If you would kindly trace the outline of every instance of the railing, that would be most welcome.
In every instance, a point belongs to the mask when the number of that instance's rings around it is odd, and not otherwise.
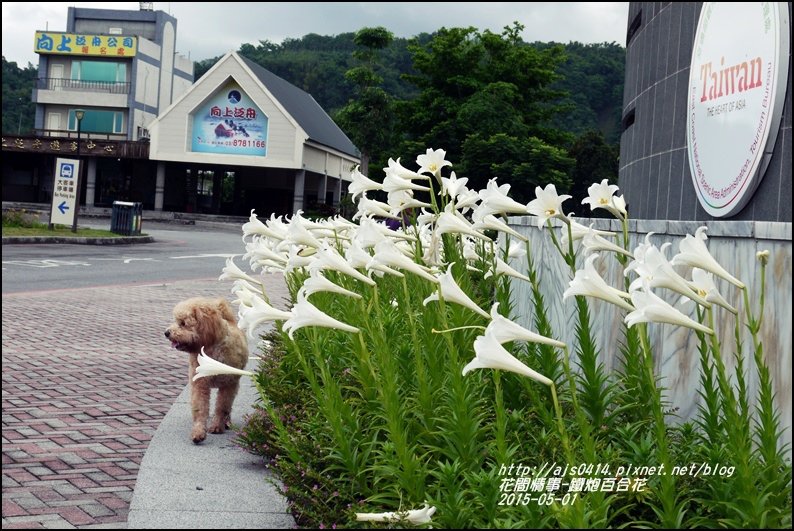
[[[32,129],[34,136],[47,137],[53,137],[73,139],[77,138],[77,131],[54,129]],[[100,133],[81,130],[81,138],[85,140],[114,140],[118,141],[123,140],[127,140],[127,134]]]
[[[116,82],[94,81],[75,80],[66,78],[37,78],[37,88],[41,90],[61,90],[91,92],[99,92],[113,94],[129,94],[131,83],[127,82]]]

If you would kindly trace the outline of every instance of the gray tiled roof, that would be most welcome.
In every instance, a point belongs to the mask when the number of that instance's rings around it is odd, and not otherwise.
[[[360,157],[359,151],[345,134],[322,108],[311,95],[281,78],[249,59],[238,54],[239,58],[246,64],[262,83],[308,135],[311,140],[355,157]]]

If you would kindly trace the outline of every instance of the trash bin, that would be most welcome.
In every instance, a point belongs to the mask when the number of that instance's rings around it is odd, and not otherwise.
[[[141,230],[142,210],[142,203],[138,202],[132,202],[114,201],[112,209],[111,222],[111,232],[128,236],[133,235],[140,235]]]

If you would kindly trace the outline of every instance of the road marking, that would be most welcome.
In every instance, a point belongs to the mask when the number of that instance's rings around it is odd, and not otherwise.
[[[67,261],[61,260],[48,259],[44,260],[20,260],[2,261],[2,264],[7,265],[16,265],[40,268],[47,268],[63,266],[88,266],[92,265],[86,262]]]
[[[169,258],[174,259],[181,259],[200,258],[213,257],[228,258],[232,257],[239,256],[239,253],[235,253],[233,254],[206,254],[196,255],[174,256]]]
[[[95,260],[100,261],[121,261],[125,264],[128,264],[134,261],[161,261],[154,258],[95,258]]]

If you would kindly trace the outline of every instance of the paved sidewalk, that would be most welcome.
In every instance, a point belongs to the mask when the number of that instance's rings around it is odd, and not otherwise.
[[[283,529],[295,527],[295,521],[288,511],[285,499],[277,486],[271,482],[272,475],[261,459],[234,445],[234,432],[228,431],[221,435],[208,434],[207,439],[200,445],[193,444],[189,437],[191,422],[189,391],[186,387],[160,425],[145,454],[138,476],[128,518],[128,529]],[[233,425],[240,425],[258,396],[250,378],[242,378],[240,391],[235,401],[232,417]],[[250,359],[247,369],[253,371],[259,362]]]
[[[172,350],[163,336],[175,302],[193,296],[226,296],[230,286],[212,279],[161,284],[105,287],[2,295],[2,528],[125,528],[142,459],[155,432],[186,385],[187,363],[182,353]],[[287,293],[282,279],[274,276],[267,279],[277,300]],[[229,484],[228,489],[247,489],[246,484]],[[173,446],[175,462],[184,448]],[[242,453],[239,449],[230,448],[229,452]],[[187,427],[173,427],[182,433]],[[198,520],[190,527],[200,527]]]

